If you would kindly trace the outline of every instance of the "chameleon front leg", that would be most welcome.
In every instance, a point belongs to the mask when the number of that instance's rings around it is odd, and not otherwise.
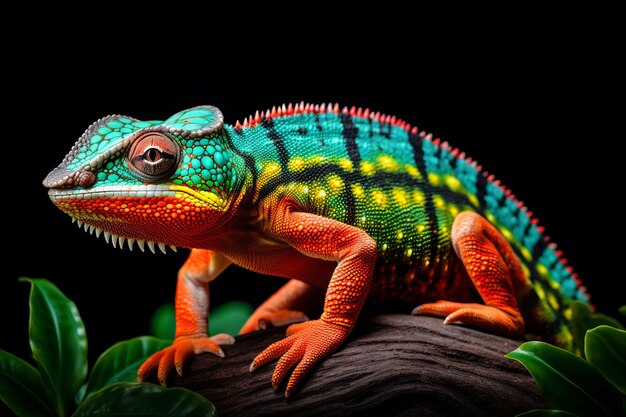
[[[305,282],[295,279],[291,279],[288,283],[283,286],[260,306],[255,311],[246,322],[240,331],[240,335],[265,328],[269,324],[275,327],[310,320],[303,311],[307,311],[318,299],[321,300],[321,291],[317,288]]]
[[[287,330],[288,337],[271,345],[256,357],[251,366],[251,371],[280,358],[273,373],[272,384],[275,390],[291,368],[296,365],[287,384],[285,395],[289,397],[306,374],[311,370],[313,366],[338,348],[346,339],[353,328],[362,306],[368,294],[377,256],[377,244],[365,231],[334,220],[303,212],[288,207],[278,213],[271,230],[276,236],[307,256],[338,262],[327,288],[323,313],[320,319],[292,325]]]
[[[139,382],[144,380],[157,369],[158,381],[164,386],[168,375],[175,366],[178,375],[182,375],[182,368],[184,364],[191,356],[207,352],[224,358],[220,344],[233,344],[235,339],[231,336],[223,333],[209,338],[207,321],[209,308],[209,282],[216,278],[231,262],[222,255],[208,250],[193,249],[178,274],[175,303],[176,321],[176,332],[174,341],[172,345],[154,354],[141,365],[137,373]]]

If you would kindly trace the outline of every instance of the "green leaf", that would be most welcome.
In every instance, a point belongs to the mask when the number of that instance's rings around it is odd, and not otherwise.
[[[20,281],[31,283],[30,302],[30,314],[29,335],[31,348],[43,378],[53,396],[56,413],[61,416],[65,415],[76,393],[84,382],[87,372],[87,342],[85,328],[75,304],[66,297],[56,286],[44,279],[35,279],[21,278]]]
[[[0,398],[13,412],[21,417],[28,417],[53,416],[55,415],[50,406],[48,396],[41,379],[41,375],[37,369],[18,357],[0,349]]]
[[[175,335],[175,315],[174,304],[168,303],[159,307],[154,313],[151,319],[150,326],[150,334],[158,338],[173,340]]]
[[[600,326],[592,330],[588,331],[585,341],[585,351],[588,362],[592,365],[609,381],[624,394],[626,394],[626,331],[621,330],[608,326]]]
[[[137,370],[142,363],[151,355],[170,345],[171,341],[159,339],[152,337],[144,336],[117,343],[111,347],[101,355],[95,364],[88,382],[84,398],[87,399],[95,393],[105,387],[117,382],[135,382]]]
[[[625,316],[626,316],[626,305],[624,305],[618,308],[619,313]]]
[[[565,410],[583,416],[611,416],[620,414],[621,400],[619,393],[602,376],[599,372],[583,359],[571,353],[543,342],[527,342],[506,356],[519,361],[527,368],[534,378],[550,407]]]
[[[573,344],[574,352],[579,356],[584,357],[584,343],[586,331],[601,325],[607,325],[622,329],[624,328],[616,319],[601,313],[594,313],[588,304],[578,301],[572,301],[569,305],[566,315],[570,315],[570,324],[569,326],[573,336]]]
[[[578,417],[577,415],[563,410],[547,409],[538,409],[534,410],[517,415],[516,417]]]
[[[82,384],[80,389],[77,392],[74,398],[74,401],[76,405],[79,405],[83,400],[85,396],[87,385],[87,383],[83,383],[85,384]]]
[[[589,330],[599,326],[604,325],[610,326],[619,329],[624,329],[624,327],[619,321],[612,317],[601,313],[592,313],[591,318],[589,324]]]
[[[253,307],[248,303],[237,301],[233,301],[222,304],[211,311],[209,318],[209,328],[212,335],[223,333],[232,334],[230,335],[237,334],[246,321],[254,311]]]
[[[181,388],[164,388],[157,385],[145,383],[131,383],[121,382],[110,386],[96,393],[80,405],[73,417],[113,416],[119,417],[154,416],[168,416],[205,417],[216,416],[216,411],[214,405],[203,397],[189,390]]]

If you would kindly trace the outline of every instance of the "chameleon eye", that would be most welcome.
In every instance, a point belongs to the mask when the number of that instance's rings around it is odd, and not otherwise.
[[[179,152],[177,144],[167,136],[163,134],[154,132],[150,132],[138,138],[132,145],[127,156],[127,160],[133,170],[146,179],[154,181],[170,175],[175,169],[177,165]]]

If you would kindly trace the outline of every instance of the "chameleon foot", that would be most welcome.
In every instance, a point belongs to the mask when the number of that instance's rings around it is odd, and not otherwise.
[[[182,369],[185,363],[190,357],[203,353],[211,353],[223,358],[225,356],[223,351],[219,345],[227,345],[232,344],[236,341],[232,336],[225,334],[219,334],[211,337],[201,336],[181,336],[176,338],[172,345],[154,354],[143,363],[138,370],[137,375],[138,381],[144,381],[156,370],[158,379],[161,385],[165,387],[167,377],[174,367],[179,375],[182,375]]]
[[[440,317],[445,317],[444,324],[464,323],[483,330],[509,337],[517,337],[524,333],[525,328],[523,318],[517,309],[511,309],[503,307],[499,308],[475,303],[461,303],[446,301],[442,300],[434,303],[423,304],[415,308],[412,313],[414,315],[428,315]]]
[[[248,333],[259,330],[264,330],[269,327],[278,327],[301,322],[308,321],[309,319],[303,312],[290,310],[283,310],[275,312],[261,312],[253,314],[247,321],[240,331],[240,334]]]
[[[287,330],[287,338],[272,344],[255,358],[250,368],[251,372],[260,367],[280,358],[277,364],[272,377],[272,385],[275,391],[286,375],[293,366],[297,365],[291,375],[287,384],[285,396],[289,397],[294,391],[307,373],[312,369],[314,365],[333,352],[345,341],[351,329],[349,328],[326,322],[320,319],[291,325]]]

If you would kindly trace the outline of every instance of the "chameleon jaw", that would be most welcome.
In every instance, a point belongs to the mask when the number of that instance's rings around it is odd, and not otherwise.
[[[117,197],[121,197],[150,198],[158,196],[174,196],[177,191],[171,190],[171,186],[157,185],[129,185],[127,186],[102,186],[91,189],[61,189],[51,188],[48,192],[50,198],[55,204],[60,201],[72,198],[79,199],[92,199],[100,197],[108,198]]]
[[[100,197],[106,198],[123,197],[143,198],[184,196],[188,199],[192,199],[197,200],[203,204],[218,210],[223,210],[226,205],[226,200],[210,192],[197,191],[184,186],[174,184],[170,185],[160,185],[149,184],[145,185],[109,186],[101,186],[88,189],[63,189],[51,188],[48,192],[50,198],[55,204],[59,201],[71,198],[80,199],[92,199]]]
[[[194,247],[201,242],[197,239],[199,226],[210,225],[223,213],[215,207],[214,201],[200,198],[205,196],[194,190],[188,190],[176,185],[138,185],[134,186],[103,186],[86,189],[49,189],[49,196],[56,206],[68,215],[86,231],[97,236],[103,235],[104,239],[115,247],[123,247],[125,242],[132,251],[135,242],[142,252],[146,246],[154,253],[157,247],[165,254],[167,246],[176,252],[176,247]]]

